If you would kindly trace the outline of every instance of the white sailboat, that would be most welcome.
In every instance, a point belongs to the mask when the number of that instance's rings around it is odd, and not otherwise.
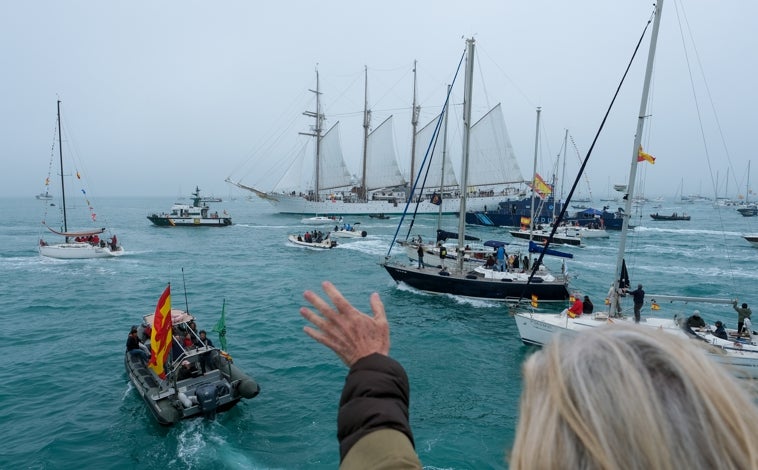
[[[321,110],[319,81],[317,71],[316,98],[316,110],[304,113],[316,119],[313,132],[306,134],[315,138],[315,163],[312,177],[307,181],[293,181],[289,176],[302,174],[305,163],[291,165],[289,174],[279,180],[271,190],[264,190],[227,178],[228,183],[252,192],[270,203],[279,213],[308,215],[327,214],[341,215],[402,214],[406,208],[410,184],[400,171],[395,152],[392,115],[369,133],[371,112],[367,102],[364,107],[364,146],[360,181],[355,181],[344,160],[336,128],[338,123],[326,133],[321,133],[325,117]],[[471,165],[466,188],[469,210],[483,210],[496,207],[501,201],[519,196],[520,187],[524,182],[509,138],[500,106],[497,105],[471,128]],[[443,188],[438,188],[440,166],[435,161],[426,180],[430,182],[413,202],[416,214],[457,214],[460,206],[461,188],[448,159]],[[415,174],[415,154],[424,152],[435,127],[427,124],[418,134],[415,129],[418,112],[414,104],[414,140],[412,145],[411,172]]]
[[[38,249],[40,254],[47,257],[61,259],[80,259],[103,258],[120,256],[125,252],[114,234],[109,240],[100,239],[100,235],[105,232],[106,228],[95,228],[73,231],[69,230],[65,185],[62,145],[60,105],[62,101],[57,101],[57,123],[60,179],[61,185],[61,198],[62,226],[60,230],[50,227],[44,219],[43,224],[51,232],[65,239],[60,243],[49,243],[40,237]],[[89,216],[94,223],[97,219],[93,211]],[[87,205],[91,208],[88,200]]]
[[[609,293],[608,311],[573,317],[564,312],[558,314],[552,313],[516,312],[515,319],[521,340],[526,344],[545,345],[557,334],[575,334],[581,331],[614,323],[633,322],[633,318],[620,316],[619,294],[628,286],[624,256],[627,235],[629,227],[629,215],[624,218],[620,239],[614,280]],[[626,203],[625,213],[630,214],[637,170],[638,152],[645,120],[647,115],[646,109],[661,15],[663,0],[659,0],[656,5],[656,13],[652,33],[635,139],[631,166],[625,199]],[[758,347],[745,345],[744,347],[725,347],[728,341],[723,344],[709,337],[707,354],[719,362],[730,365],[737,376],[748,377],[758,377]],[[648,327],[660,329],[678,335],[687,335],[682,328],[682,319],[646,316],[639,324]],[[667,301],[698,302],[703,303],[724,304],[731,303],[732,299],[705,298],[655,294],[648,294],[647,297],[655,299],[660,302]]]

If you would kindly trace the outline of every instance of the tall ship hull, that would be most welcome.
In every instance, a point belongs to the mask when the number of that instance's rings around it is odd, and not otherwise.
[[[296,196],[267,194],[265,199],[280,213],[285,214],[313,215],[324,214],[347,215],[365,215],[381,213],[395,215],[403,213],[407,203],[400,199],[380,199],[364,202],[350,202],[343,200],[311,201],[303,197]],[[429,200],[411,204],[410,209],[418,214],[437,214],[441,212],[445,214],[458,214],[460,209],[460,198],[454,198],[442,199],[441,204],[434,204]],[[496,206],[509,196],[500,194],[496,196],[484,196],[480,197],[472,196],[467,197],[467,207],[476,211],[485,211]]]
[[[489,206],[495,210],[477,209],[471,209],[466,213],[466,224],[501,227],[518,227],[524,224],[523,220],[531,217],[531,198],[524,198],[517,200],[501,200],[497,206]],[[623,222],[623,215],[619,212],[609,212],[606,207],[602,211],[591,209],[579,212],[570,217],[565,217],[564,221],[571,224],[576,223],[583,226],[597,224],[599,228],[604,228],[608,230],[621,230]],[[535,206],[534,225],[550,225],[557,219],[562,207],[562,202],[555,203],[551,197],[545,203]]]

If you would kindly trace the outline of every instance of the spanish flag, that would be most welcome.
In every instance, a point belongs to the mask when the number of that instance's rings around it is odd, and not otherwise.
[[[552,188],[544,180],[539,174],[535,173],[533,185],[533,189],[540,195],[540,197],[544,198],[548,196],[552,193]]]
[[[148,366],[162,379],[166,378],[164,367],[168,354],[171,349],[171,343],[173,339],[172,331],[170,283],[161,296],[157,304],[153,321],[151,336],[151,350],[152,354]]]
[[[535,308],[539,307],[538,306],[538,298],[536,294],[532,294],[531,297],[531,306]]]
[[[647,153],[644,152],[642,146],[640,146],[638,152],[638,156],[637,161],[640,162],[647,161],[651,163],[652,164],[654,164],[656,159],[651,155]]]

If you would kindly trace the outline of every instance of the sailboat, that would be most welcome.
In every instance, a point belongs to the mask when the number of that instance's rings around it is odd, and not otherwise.
[[[750,161],[748,162],[747,177],[747,181],[745,201],[743,206],[737,209],[737,210],[741,215],[746,217],[750,217],[758,215],[758,205],[749,201],[749,197],[751,193],[750,184]]]
[[[382,265],[397,283],[403,283],[422,291],[491,300],[514,301],[524,297],[536,297],[545,302],[565,302],[568,297],[568,278],[565,274],[553,275],[542,265],[532,268],[532,283],[528,282],[531,272],[514,270],[498,271],[487,267],[480,262],[468,264],[463,256],[455,256],[452,262],[441,257],[442,268],[409,266],[390,258],[393,243]],[[461,177],[461,187],[467,187],[472,146],[471,131],[472,84],[474,65],[474,39],[467,39],[466,44],[466,64],[464,84],[463,135],[463,147]],[[457,254],[465,254],[466,232],[465,214],[467,207],[467,196],[464,191],[461,195],[458,210]],[[446,262],[452,265],[448,268]]]
[[[60,104],[60,99],[57,103],[57,122],[60,178],[61,186],[61,197],[62,225],[61,229],[55,229],[51,227],[43,219],[43,225],[53,234],[63,237],[64,241],[60,243],[49,243],[40,237],[38,249],[40,254],[47,257],[61,259],[80,259],[103,258],[120,256],[125,252],[114,234],[109,240],[99,238],[106,230],[106,228],[95,228],[73,231],[69,230],[65,184],[65,176],[63,162]],[[90,218],[96,222],[96,214],[91,211]],[[92,209],[87,200],[88,208]]]
[[[315,144],[313,176],[309,182],[293,181],[292,176],[300,176],[307,162],[291,165],[288,174],[282,177],[272,190],[266,191],[226,177],[226,182],[251,192],[270,203],[278,213],[309,215],[329,214],[338,215],[401,214],[405,211],[410,190],[415,185],[402,175],[396,156],[391,116],[370,132],[371,112],[364,99],[364,128],[363,151],[359,182],[352,176],[344,160],[336,124],[327,132],[323,133],[323,123],[326,119],[321,109],[318,70],[316,80],[316,110],[303,113],[315,119],[311,133],[300,133],[313,137]],[[412,202],[417,214],[457,214],[462,194],[467,192],[469,210],[480,210],[496,207],[501,201],[518,196],[523,180],[507,131],[501,108],[497,105],[471,129],[472,161],[467,187],[457,183],[454,176],[449,174],[444,187],[430,191],[420,191]],[[416,172],[414,156],[424,135],[435,129],[428,126],[416,133],[418,113],[415,95],[415,69],[414,65],[413,142],[411,146],[411,176]],[[435,176],[430,176],[429,181],[437,181]],[[366,74],[366,91],[368,79]]]
[[[521,340],[526,344],[543,346],[558,334],[573,334],[588,329],[607,325],[611,323],[632,323],[634,318],[621,316],[620,307],[620,296],[630,284],[624,259],[625,247],[630,218],[625,216],[621,233],[614,281],[608,293],[608,311],[600,312],[573,317],[564,312],[558,313],[515,312],[515,319]],[[721,363],[733,366],[734,373],[741,377],[758,377],[758,347],[747,344],[737,346],[730,341],[717,340],[711,335],[705,332],[685,332],[686,320],[681,318],[666,318],[647,316],[639,325],[663,330],[672,334],[693,337],[693,341],[710,345],[706,350],[706,354]],[[627,191],[624,197],[626,204],[626,214],[630,213],[637,170],[638,155],[644,124],[647,114],[646,109],[661,15],[664,0],[658,0],[649,51],[632,158]],[[646,297],[653,298],[660,302],[671,302],[678,301],[692,303],[731,304],[731,299],[691,297],[672,295],[646,294]]]

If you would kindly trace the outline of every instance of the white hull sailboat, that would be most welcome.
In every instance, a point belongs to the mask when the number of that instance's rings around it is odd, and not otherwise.
[[[57,104],[58,143],[61,187],[62,230],[57,230],[49,227],[44,220],[43,223],[49,231],[65,239],[60,243],[49,243],[41,238],[38,247],[39,253],[43,256],[59,259],[86,259],[115,257],[123,255],[124,251],[114,234],[108,241],[99,238],[106,230],[106,228],[95,228],[87,230],[69,231],[68,222],[64,176],[60,108],[60,100]],[[96,217],[92,212],[91,218],[94,222]]]
[[[629,228],[629,216],[625,216],[621,233],[614,281],[608,294],[608,311],[571,317],[565,311],[559,314],[552,313],[518,312],[514,316],[521,340],[526,344],[543,346],[548,343],[558,334],[572,335],[587,329],[606,326],[618,323],[633,323],[633,317],[621,315],[621,295],[628,286],[628,278],[624,258],[626,238]],[[758,378],[758,347],[748,345],[741,347],[735,346],[732,341],[705,338],[703,334],[692,332],[688,335],[683,328],[682,319],[647,316],[640,321],[639,326],[659,329],[674,334],[692,337],[695,342],[706,347],[706,354],[720,363],[730,366],[735,375],[742,377]],[[646,108],[662,8],[663,0],[656,2],[656,12],[649,52],[636,133],[629,179],[625,196],[626,206],[625,214],[630,214],[636,175],[638,156],[644,123],[647,115]],[[659,301],[719,304],[733,303],[730,299],[689,297],[673,295],[645,294]]]
[[[455,214],[459,212],[462,186],[457,183],[451,165],[447,164],[448,177],[444,179],[444,186],[417,191],[414,200],[408,201],[408,188],[414,185],[401,174],[396,155],[391,116],[370,132],[370,111],[366,102],[364,109],[364,137],[362,167],[359,172],[351,172],[344,161],[339,135],[339,121],[324,133],[323,123],[326,118],[321,111],[319,81],[317,71],[316,98],[316,110],[304,113],[315,118],[312,133],[302,133],[315,139],[315,161],[312,165],[305,161],[293,164],[272,190],[265,191],[228,178],[226,182],[251,192],[270,203],[278,213],[305,215],[331,214],[338,215],[402,214],[410,204],[416,214]],[[504,200],[519,198],[523,180],[507,131],[499,104],[471,128],[472,158],[466,196],[468,210],[479,211],[496,208]],[[425,150],[434,127],[429,125],[416,133],[416,112],[413,124],[414,141],[411,158],[411,174],[415,172],[415,154]],[[305,184],[299,180],[301,173],[309,166],[313,168],[311,180]],[[427,177],[427,181],[441,181],[435,174],[439,169],[432,166]],[[361,174],[360,181],[354,180],[353,173]]]

